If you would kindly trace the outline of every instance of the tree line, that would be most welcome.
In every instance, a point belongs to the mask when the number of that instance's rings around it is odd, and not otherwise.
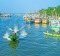
[[[60,16],[60,4],[59,6],[53,7],[49,7],[46,9],[42,9],[37,12],[40,14],[46,14],[52,16],[52,15],[55,16]]]

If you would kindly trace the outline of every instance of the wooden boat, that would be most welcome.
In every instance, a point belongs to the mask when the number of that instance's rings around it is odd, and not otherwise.
[[[35,21],[30,17],[24,17],[24,22],[25,20],[26,24],[31,24]]]
[[[28,17],[24,17],[24,21],[28,21],[29,18]]]
[[[47,32],[43,32],[45,35],[50,36],[56,37],[60,37],[60,34],[52,34]]]
[[[28,19],[26,22],[25,20],[26,24],[33,24],[34,23],[33,19]]]
[[[41,20],[39,19],[35,19],[34,22],[36,24],[40,24]]]
[[[42,24],[47,24],[48,22],[48,20],[45,16],[42,20]]]
[[[42,24],[47,24],[49,22],[46,20],[42,20]]]

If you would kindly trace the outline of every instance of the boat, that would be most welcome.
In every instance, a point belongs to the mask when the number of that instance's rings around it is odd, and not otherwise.
[[[48,20],[47,17],[44,17],[42,20],[42,24],[48,24]]]
[[[12,41],[13,41],[17,40],[19,36],[16,34],[17,35],[11,34],[13,35],[9,35],[8,38]]]
[[[28,17],[24,17],[24,21],[28,21],[29,18]]]
[[[12,17],[10,16],[12,15],[8,14],[5,13],[0,16],[2,17]]]
[[[27,25],[28,24],[33,24],[35,22],[31,19],[27,21],[25,21]]]
[[[32,24],[34,21],[31,16],[27,15],[29,16],[24,16],[24,20],[26,23],[27,24]]]
[[[45,35],[50,36],[56,37],[60,37],[60,34],[54,34],[47,32],[43,32]]]
[[[35,25],[36,24],[40,24],[41,22],[41,20],[37,18],[34,20]]]

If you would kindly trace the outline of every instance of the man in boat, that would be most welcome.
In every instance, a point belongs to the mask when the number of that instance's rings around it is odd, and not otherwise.
[[[17,34],[13,32],[12,34],[15,38],[16,35]]]
[[[12,35],[13,37],[13,41],[17,40],[16,39],[16,33],[13,32]]]

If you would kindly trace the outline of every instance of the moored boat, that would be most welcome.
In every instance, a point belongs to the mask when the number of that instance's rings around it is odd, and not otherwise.
[[[48,18],[46,17],[45,16],[42,20],[42,24],[48,24]]]
[[[40,24],[41,22],[41,20],[37,18],[35,19],[34,20],[35,25],[36,24]]]
[[[5,13],[0,16],[2,17],[12,17],[10,16],[12,15],[8,14]]]

